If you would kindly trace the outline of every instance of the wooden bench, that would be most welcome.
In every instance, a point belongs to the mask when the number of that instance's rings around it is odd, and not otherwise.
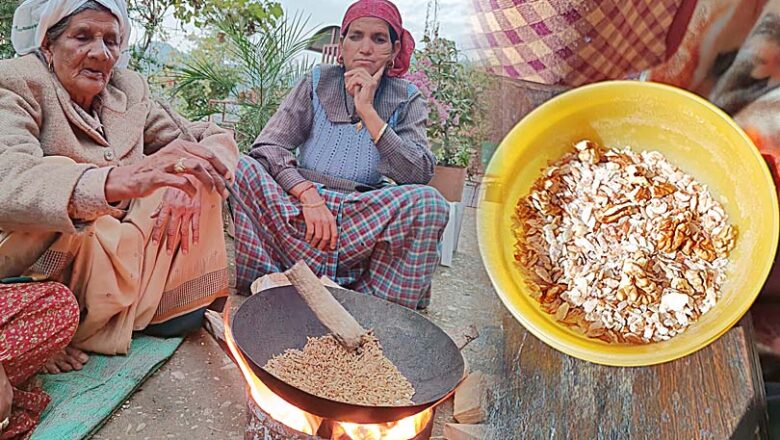
[[[767,438],[766,400],[760,365],[753,341],[752,324],[749,315],[722,337],[704,349],[676,361],[652,367],[634,368],[607,367],[582,361],[554,350],[526,331],[507,311],[503,310],[503,352],[504,370],[498,383],[489,421],[495,431],[490,436],[496,439],[741,439]],[[528,112],[563,89],[496,78],[494,94],[495,111],[491,136],[496,143]]]
[[[668,363],[650,367],[634,368],[607,367],[579,360],[554,350],[530,334],[507,312],[503,320],[504,338],[503,356],[505,369],[498,385],[490,419],[497,439],[743,439],[766,438],[766,404],[760,366],[752,340],[752,328],[749,316],[711,345],[687,357]]]

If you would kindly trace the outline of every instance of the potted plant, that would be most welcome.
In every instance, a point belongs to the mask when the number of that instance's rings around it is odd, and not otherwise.
[[[460,140],[451,139],[440,143],[434,143],[432,147],[437,159],[437,163],[433,177],[429,184],[438,190],[448,201],[455,202],[461,201],[465,184],[467,172],[467,168],[470,162],[471,152],[471,147],[467,144],[459,142]]]
[[[438,190],[447,200],[456,202],[461,200],[466,177],[466,169],[469,165],[473,150],[473,145],[478,145],[478,130],[476,119],[481,111],[478,98],[480,93],[480,84],[474,80],[478,72],[461,60],[454,42],[440,37],[435,30],[432,37],[427,35],[423,38],[424,48],[416,52],[410,71],[406,78],[417,86],[427,100],[430,110],[428,121],[427,137],[438,163],[432,180],[429,184]]]

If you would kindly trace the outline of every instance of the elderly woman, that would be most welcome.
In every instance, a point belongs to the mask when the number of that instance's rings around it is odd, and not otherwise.
[[[294,88],[254,143],[250,156],[241,158],[236,175],[238,193],[252,212],[236,211],[236,255],[239,286],[244,288],[259,276],[281,270],[290,263],[303,258],[317,274],[328,276],[339,284],[413,308],[428,306],[432,275],[439,260],[438,244],[448,219],[448,205],[437,191],[425,185],[431,180],[435,161],[425,139],[427,106],[418,89],[399,77],[407,71],[415,42],[404,28],[397,8],[387,0],[360,0],[349,7],[341,27],[339,66],[318,66]],[[261,230],[256,230],[250,217],[269,219]]]
[[[53,357],[46,369],[51,372],[80,368],[87,359],[84,351],[112,354],[128,353],[132,331],[144,330],[157,334],[175,333],[204,314],[203,309],[228,293],[227,262],[222,229],[221,202],[226,195],[225,180],[232,180],[238,153],[231,134],[212,125],[188,123],[151,99],[147,84],[141,76],[124,68],[130,28],[124,0],[26,0],[15,12],[12,42],[20,57],[0,62],[0,273],[0,278],[21,276],[57,281],[67,286],[78,301],[81,320],[69,348]],[[0,335],[18,308],[28,286],[23,284],[0,290]],[[37,336],[30,333],[25,342],[34,344]]]

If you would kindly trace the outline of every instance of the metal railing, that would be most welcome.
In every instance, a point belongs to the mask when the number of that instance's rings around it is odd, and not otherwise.
[[[323,46],[322,57],[322,64],[338,64],[337,57],[338,59],[338,44],[328,44]]]
[[[231,106],[236,107],[239,105],[237,101],[233,100],[226,100],[210,99],[208,102],[209,106],[213,106],[219,108],[219,112],[208,115],[208,121],[215,123],[221,127],[233,130],[238,120],[235,112],[230,112],[229,109]]]

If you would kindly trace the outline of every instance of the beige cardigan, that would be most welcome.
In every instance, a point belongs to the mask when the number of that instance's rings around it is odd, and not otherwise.
[[[91,172],[92,178],[79,182],[84,172],[93,168],[103,172],[112,166],[132,164],[160,149],[182,135],[168,113],[151,99],[147,82],[137,73],[122,68],[115,71],[108,86],[99,96],[98,116],[103,126],[104,138],[76,111],[68,94],[44,63],[34,54],[0,62],[0,231],[42,231],[76,233],[76,225],[69,215],[69,204],[78,184],[80,192],[103,195],[103,187],[106,173]],[[188,130],[205,146],[213,150],[234,174],[238,158],[238,149],[231,133],[209,123],[189,123]],[[47,160],[43,156],[64,156],[76,162]]]

